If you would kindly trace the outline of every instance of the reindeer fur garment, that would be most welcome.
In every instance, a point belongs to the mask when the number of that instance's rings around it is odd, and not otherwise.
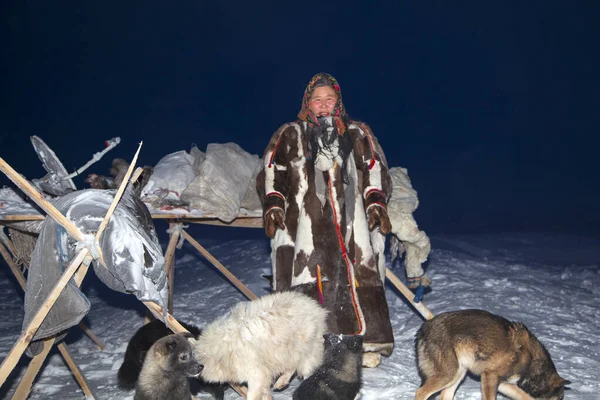
[[[369,231],[365,211],[371,206],[385,205],[391,193],[391,181],[383,151],[367,125],[352,121],[344,134],[352,146],[345,162],[337,155],[319,154],[315,157],[311,155],[308,127],[304,120],[282,125],[273,136],[264,154],[265,165],[257,178],[257,187],[263,198],[264,212],[274,207],[281,208],[285,214],[285,229],[278,229],[271,242],[274,290],[282,291],[291,289],[304,292],[314,299],[319,299],[318,286],[322,285],[323,304],[329,310],[328,331],[336,334],[364,334],[364,350],[381,352],[384,356],[392,353],[393,335],[381,276],[385,276],[384,237],[378,230]],[[320,268],[322,280],[318,282],[317,264]]]
[[[222,317],[205,326],[196,342],[195,351],[196,358],[204,367],[201,374],[202,378],[209,382],[222,382],[248,383],[248,399],[270,398],[270,386],[274,378],[284,374],[275,385],[276,389],[285,387],[295,372],[302,377],[308,377],[322,364],[324,353],[324,344],[323,335],[326,330],[326,319],[327,311],[315,301],[301,293],[290,292],[267,295],[256,300],[248,302],[242,302],[233,307],[230,314]]]

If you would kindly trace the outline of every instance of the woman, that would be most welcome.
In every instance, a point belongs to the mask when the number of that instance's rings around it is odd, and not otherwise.
[[[273,289],[277,291],[292,290],[301,291],[318,300],[329,310],[328,328],[331,333],[364,334],[365,366],[379,365],[381,355],[390,355],[393,348],[393,337],[381,274],[385,270],[384,240],[391,227],[386,208],[391,190],[391,181],[383,151],[367,125],[350,119],[344,108],[339,84],[330,74],[320,73],[313,77],[306,88],[298,120],[281,126],[273,136],[264,154],[264,166],[257,179],[258,189],[263,198],[265,232],[272,240]]]

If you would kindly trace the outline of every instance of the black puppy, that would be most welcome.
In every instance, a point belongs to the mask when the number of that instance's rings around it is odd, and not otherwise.
[[[361,387],[363,344],[363,337],[359,335],[342,335],[328,333],[324,334],[325,342],[325,357],[322,366],[312,375],[303,381],[294,392],[293,400],[354,400],[357,396]]]
[[[203,367],[194,357],[192,345],[187,338],[192,336],[187,334],[173,334],[162,338],[152,345],[147,354],[137,382],[134,400],[190,400],[190,386],[187,378],[199,375]]]
[[[118,372],[118,381],[120,386],[125,389],[133,389],[136,385],[138,379],[148,351],[156,341],[173,333],[162,321],[154,320],[153,321],[141,327],[130,340],[126,350],[123,363]],[[199,377],[191,381],[192,392],[196,393],[200,391],[210,393],[217,400],[223,400],[226,385],[218,384],[210,384],[203,381]],[[201,330],[195,326],[180,322],[196,339],[200,336]]]

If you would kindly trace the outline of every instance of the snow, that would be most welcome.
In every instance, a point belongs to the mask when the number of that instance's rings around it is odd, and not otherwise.
[[[573,382],[566,393],[566,399],[596,400],[600,389],[600,238],[569,235],[523,233],[432,237],[432,252],[425,270],[433,280],[432,290],[424,295],[424,304],[435,314],[456,309],[481,308],[525,323],[547,347],[561,376]],[[99,399],[132,399],[134,393],[117,388],[116,377],[128,340],[143,323],[145,308],[132,296],[114,292],[106,287],[90,272],[84,283],[84,291],[91,301],[92,309],[86,321],[108,347],[100,352],[79,328],[73,328],[67,338],[69,348]],[[422,321],[420,316],[389,283],[387,293],[395,337],[395,352],[376,369],[364,369],[361,399],[412,399],[420,381],[415,363],[414,336]],[[201,326],[227,311],[233,304],[246,299],[210,264],[187,243],[176,254],[174,314],[179,319]],[[203,238],[198,240],[258,296],[269,292],[268,282],[261,277],[261,273],[270,273],[269,243],[261,229],[244,229],[244,238],[219,240]],[[0,283],[0,358],[4,358],[19,335],[23,313],[23,295],[7,266],[3,262]],[[58,354],[54,351],[38,377],[30,399],[80,399],[85,397]],[[0,398],[11,396],[26,368],[28,358],[25,355],[0,391]],[[481,399],[478,380],[469,376],[457,391],[456,399]],[[290,399],[299,381],[295,380],[290,388],[273,394],[275,400]],[[392,270],[403,279],[403,268],[396,262]],[[157,231],[165,231],[168,224],[156,220]],[[231,390],[226,390],[226,399],[240,398]],[[231,230],[231,237],[235,237],[240,228],[214,228]],[[167,243],[165,234],[161,232],[163,249]],[[194,229],[212,229],[192,227],[189,232],[195,237]],[[209,395],[201,393],[200,398],[209,399]]]

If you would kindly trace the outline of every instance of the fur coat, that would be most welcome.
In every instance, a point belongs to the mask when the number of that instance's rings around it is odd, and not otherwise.
[[[393,337],[382,278],[385,274],[384,244],[386,239],[377,229],[369,232],[366,211],[369,206],[377,205],[385,207],[391,192],[391,180],[383,152],[367,124],[349,120],[340,137],[350,135],[343,140],[351,145],[345,166],[335,150],[338,140],[333,137],[326,150],[314,156],[308,136],[309,122],[300,120],[281,126],[273,136],[264,154],[264,166],[257,179],[257,187],[262,198],[265,216],[273,207],[284,211],[285,229],[278,229],[271,241],[274,291],[298,290],[320,301],[329,311],[328,330],[333,333],[364,334],[364,351],[376,351],[388,356],[393,350]],[[333,127],[335,121],[329,116],[329,122]]]

